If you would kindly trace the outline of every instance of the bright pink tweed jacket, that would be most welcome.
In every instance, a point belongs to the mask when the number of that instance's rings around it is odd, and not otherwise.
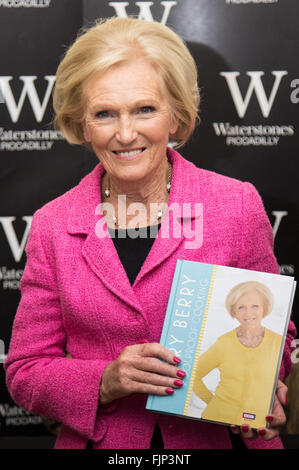
[[[198,249],[186,249],[183,238],[157,238],[132,287],[110,238],[99,239],[95,233],[95,224],[101,217],[96,209],[100,201],[100,181],[104,170],[101,163],[75,187],[60,197],[47,204],[35,213],[26,250],[28,259],[21,284],[22,298],[16,315],[8,357],[5,366],[9,391],[16,403],[33,413],[49,417],[62,422],[62,427],[54,448],[84,449],[88,440],[93,440],[95,448],[117,449],[122,448],[149,448],[155,424],[159,422],[166,448],[231,448],[227,427],[181,418],[155,414],[145,410],[146,396],[141,394],[124,398],[104,407],[98,407],[101,376],[105,367],[119,355],[123,348],[145,339],[151,342],[159,341],[176,261],[179,258],[277,273],[278,269],[272,249],[272,230],[260,198],[252,185],[197,168],[170,149],[169,158],[173,164],[173,177],[169,203],[203,202],[203,246]],[[290,371],[290,343],[296,332],[291,322],[280,375],[283,379]],[[266,443],[260,438],[245,441],[249,448],[282,448],[279,438]],[[71,354],[72,359],[64,357],[66,351]]]

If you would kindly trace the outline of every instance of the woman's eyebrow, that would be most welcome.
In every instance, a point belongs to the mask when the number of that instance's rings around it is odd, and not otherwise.
[[[122,106],[117,102],[108,101],[104,101],[98,100],[100,101],[95,101],[92,103],[90,103],[90,109],[93,110],[100,108],[103,110],[106,109],[117,109]],[[144,98],[142,99],[134,101],[136,102],[131,102],[128,107],[129,109],[133,109],[145,106],[158,106],[159,103],[157,99],[151,98]]]

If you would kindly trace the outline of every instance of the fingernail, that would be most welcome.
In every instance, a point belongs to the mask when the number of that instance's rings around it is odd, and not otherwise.
[[[175,380],[174,383],[175,386],[179,387],[183,386],[184,382],[180,380]]]
[[[173,361],[176,363],[181,363],[181,359],[175,356],[174,355]]]
[[[139,344],[144,344],[149,343],[149,341],[145,339],[144,339],[142,340],[141,340]]]
[[[259,431],[258,429],[258,433],[260,436],[264,436],[266,434],[266,430],[264,429],[260,429]]]
[[[285,406],[287,403],[287,397],[286,395],[284,402]]]
[[[245,425],[242,425],[241,428],[242,431],[246,433],[249,431],[249,426]]]
[[[237,430],[237,426],[235,425],[231,425],[231,429],[233,430]]]
[[[272,422],[273,420],[273,416],[267,416],[266,419],[268,422]]]
[[[172,395],[174,392],[175,391],[171,388],[167,388],[165,391],[168,395]]]
[[[182,378],[186,376],[186,373],[184,371],[180,370],[178,370],[176,374],[178,377]]]

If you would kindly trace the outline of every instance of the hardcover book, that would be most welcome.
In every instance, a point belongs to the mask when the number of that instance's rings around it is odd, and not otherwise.
[[[253,428],[266,427],[266,415],[271,413],[296,285],[294,277],[183,260],[178,260],[176,266],[160,342],[181,359],[180,368],[186,372],[183,388],[176,389],[173,395],[165,396],[149,395],[146,406],[148,410],[228,425],[239,425],[248,424]]]

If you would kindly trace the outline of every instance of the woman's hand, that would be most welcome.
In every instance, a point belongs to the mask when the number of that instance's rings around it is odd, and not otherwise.
[[[173,355],[173,353],[158,343],[145,343],[126,347],[122,352],[117,359],[108,365],[103,372],[100,393],[100,404],[104,405],[116,399],[136,393],[163,395],[172,394],[175,388],[180,388],[183,384],[182,379],[186,374],[175,366],[181,361]]]
[[[240,427],[236,426],[231,426],[232,432],[236,434],[241,434],[242,437],[249,439],[255,438],[258,435],[262,437],[266,441],[270,440],[278,436],[280,431],[280,427],[286,423],[286,417],[282,405],[285,406],[286,405],[287,387],[284,383],[278,380],[277,388],[273,406],[272,414],[267,416],[266,419],[269,424],[269,428],[260,428],[256,431],[252,430],[248,425],[244,425]]]

